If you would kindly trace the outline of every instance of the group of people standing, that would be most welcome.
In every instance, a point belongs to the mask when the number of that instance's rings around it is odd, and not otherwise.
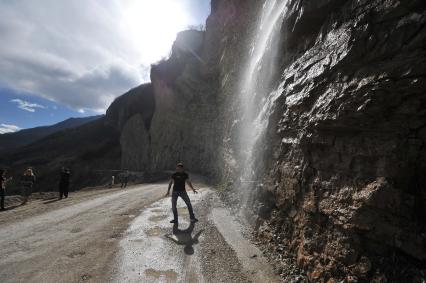
[[[33,187],[36,181],[36,176],[33,171],[33,169],[29,166],[24,172],[20,179],[20,183],[22,191],[22,201],[21,205],[26,205],[32,193]],[[70,176],[71,174],[69,169],[63,167],[61,171],[59,186],[59,199],[63,199],[63,196],[68,197],[69,185]],[[0,169],[0,195],[1,199],[0,202],[1,210],[5,210],[6,187],[9,182],[13,180],[13,177],[7,177],[7,170],[3,169]]]
[[[33,171],[33,167],[28,167],[24,172],[22,176],[19,181],[22,189],[22,201],[21,205],[25,205],[28,201],[33,189],[33,187],[36,181],[36,176]],[[59,194],[59,199],[68,198],[70,184],[71,172],[69,168],[63,167],[61,168],[58,188]],[[13,177],[7,177],[7,169],[0,169],[0,199],[1,210],[5,210],[5,206],[6,188],[7,184],[13,180]],[[128,184],[130,174],[128,170],[126,169],[120,174],[121,188],[126,188]],[[115,181],[115,177],[113,175],[110,185],[112,187]]]
[[[189,213],[191,222],[193,223],[198,221],[195,217],[189,196],[186,191],[186,185],[187,183],[194,193],[199,193],[194,188],[189,178],[189,176],[185,171],[182,163],[178,163],[176,167],[176,172],[171,177],[166,195],[168,198],[173,185],[172,200],[172,204],[173,218],[170,223],[178,224],[177,198],[181,197],[187,206]],[[22,205],[26,204],[31,194],[36,178],[32,168],[31,167],[26,169],[21,179],[21,183],[23,191],[22,194],[23,196]],[[68,168],[62,167],[60,174],[59,189],[59,199],[66,198],[68,197],[69,188],[71,173]],[[0,169],[0,186],[1,206],[1,210],[5,210],[5,205],[6,185],[13,179],[12,177],[6,178],[6,170]],[[121,188],[127,187],[129,176],[129,172],[127,169],[121,173]],[[115,176],[112,176],[111,180],[110,187],[114,186],[115,180]]]
[[[27,203],[32,191],[33,186],[36,181],[36,177],[32,169],[33,168],[27,168],[24,172],[21,179],[22,191],[22,205],[25,205]],[[5,205],[6,187],[7,183],[8,183],[13,180],[13,177],[9,177],[9,179],[6,175],[8,171],[4,169],[0,169],[0,193],[1,201],[0,199],[1,210],[5,210]]]
[[[121,188],[126,188],[128,184],[130,175],[130,172],[126,169],[121,173],[120,172],[119,176],[121,184]],[[115,180],[115,175],[112,175],[111,178],[111,180],[108,186],[110,188],[114,187],[116,183]]]

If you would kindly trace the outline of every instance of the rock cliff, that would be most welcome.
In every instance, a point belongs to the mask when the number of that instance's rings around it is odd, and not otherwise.
[[[111,104],[106,113],[105,122],[108,125],[115,128],[120,134],[121,160],[121,169],[131,169],[135,171],[145,171],[148,167],[150,163],[150,130],[152,117],[155,109],[155,105],[153,88],[151,84],[145,84],[131,90],[119,97]]]
[[[416,282],[423,276],[410,267],[413,262],[424,263],[426,258],[425,193],[426,152],[424,147],[426,126],[425,107],[426,100],[425,68],[426,16],[424,3],[420,1],[319,1],[313,2],[293,0],[288,2],[289,8],[282,25],[281,55],[279,59],[282,91],[270,120],[267,135],[268,143],[260,160],[265,165],[264,186],[258,189],[269,201],[268,206],[273,208],[269,225],[262,226],[259,232],[273,242],[274,249],[282,245],[296,256],[298,265],[307,271],[309,279],[314,281],[339,280],[355,281],[367,279]]]
[[[269,77],[265,90],[276,90],[277,98],[272,108],[262,142],[255,145],[253,185],[244,187],[250,195],[249,210],[255,213],[257,234],[277,257],[293,258],[311,281],[334,282],[345,280],[349,282],[372,280],[376,282],[422,280],[421,268],[426,259],[425,190],[426,155],[425,80],[425,5],[422,0],[399,1],[395,0],[347,1],[328,0],[316,1],[288,0],[285,14],[279,24],[280,36],[274,44],[278,51],[272,61],[277,71]],[[122,165],[133,170],[157,171],[171,168],[176,161],[183,161],[190,170],[212,177],[222,189],[232,192],[243,186],[241,175],[247,164],[242,154],[241,117],[244,106],[237,96],[241,90],[241,75],[250,57],[253,37],[265,1],[214,0],[205,31],[187,31],[178,35],[170,58],[152,66],[151,84],[142,88],[140,93],[154,98],[155,107],[134,106],[129,94],[115,111],[112,105],[107,116],[121,132]]]

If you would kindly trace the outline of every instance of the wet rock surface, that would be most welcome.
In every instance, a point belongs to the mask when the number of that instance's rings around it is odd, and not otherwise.
[[[251,211],[260,216],[255,225],[258,229],[256,236],[279,262],[295,263],[307,273],[307,280],[322,282],[346,281],[351,282],[371,281],[376,282],[421,282],[425,280],[424,260],[426,255],[425,192],[425,131],[426,119],[424,111],[426,99],[425,92],[425,4],[421,1],[319,1],[313,2],[290,0],[282,25],[277,60],[279,71],[273,87],[280,92],[273,108],[263,144],[257,145],[256,165],[257,179],[253,181]],[[210,71],[216,72],[219,83],[217,90],[219,142],[216,150],[221,157],[213,162],[220,167],[218,190],[229,196],[231,205],[238,205],[240,196],[234,192],[240,187],[240,171],[247,165],[238,154],[241,107],[238,100],[238,82],[250,44],[250,36],[262,6],[251,1],[213,1],[212,14],[208,19],[205,41],[218,43],[206,49],[209,54]]]
[[[426,18],[424,2],[418,1],[401,2],[397,1],[322,1],[314,4],[301,1],[289,1],[290,9],[283,22],[281,94],[269,125],[267,151],[261,159],[269,170],[264,180],[266,185],[259,190],[274,194],[272,217],[260,230],[265,241],[274,243],[272,249],[282,245],[295,256],[298,265],[306,271],[311,281],[344,280],[351,282],[374,280],[378,282],[421,282],[425,278],[424,261],[426,256],[425,211],[424,173],[426,168],[423,130],[426,122],[424,110],[426,100],[424,75],[425,53],[423,46],[426,37],[425,24]]]

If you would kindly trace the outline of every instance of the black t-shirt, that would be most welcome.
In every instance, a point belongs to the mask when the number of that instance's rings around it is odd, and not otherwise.
[[[173,191],[185,191],[185,183],[188,178],[189,178],[188,174],[184,172],[177,172],[173,174],[171,178],[174,180]]]
[[[61,172],[61,176],[60,181],[62,184],[68,184],[69,182],[70,177],[70,173],[66,171],[62,171],[64,172]]]

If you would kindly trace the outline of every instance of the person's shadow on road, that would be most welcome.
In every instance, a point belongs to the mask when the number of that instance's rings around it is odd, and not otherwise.
[[[192,236],[193,231],[195,227],[195,223],[191,222],[190,226],[186,229],[182,230],[178,228],[178,224],[174,224],[173,229],[173,233],[172,235],[168,234],[165,236],[169,239],[176,243],[176,244],[185,246],[184,249],[185,254],[190,255],[194,254],[194,250],[193,245],[199,243],[199,238],[203,230],[200,230],[196,235]]]

